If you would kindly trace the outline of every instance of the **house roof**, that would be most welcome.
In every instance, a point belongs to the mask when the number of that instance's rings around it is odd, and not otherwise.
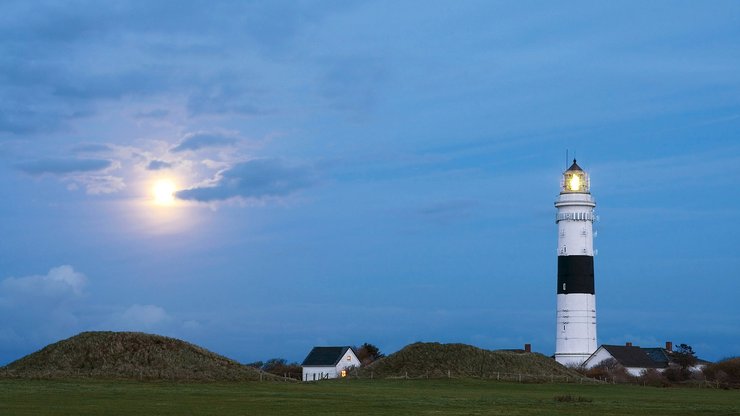
[[[302,366],[335,366],[344,356],[347,351],[351,350],[356,357],[356,355],[350,346],[329,346],[327,347],[314,347],[303,361]]]
[[[586,363],[596,356],[599,350],[604,349],[623,367],[642,368],[665,368],[676,364],[676,353],[661,347],[643,348],[634,346],[612,345],[603,345],[587,359]],[[696,357],[696,365],[705,365],[709,363],[708,361]],[[597,365],[600,363],[596,362],[591,365]]]
[[[602,345],[603,348],[608,351],[611,356],[624,367],[653,368],[662,368],[667,366],[667,359],[663,363],[652,358],[651,354],[646,351],[648,349],[632,346]],[[653,353],[657,359],[658,354],[654,352]]]
[[[670,361],[671,363],[671,358],[669,353],[663,348],[655,347],[657,348],[641,348],[654,362],[658,363],[662,367],[666,367]]]

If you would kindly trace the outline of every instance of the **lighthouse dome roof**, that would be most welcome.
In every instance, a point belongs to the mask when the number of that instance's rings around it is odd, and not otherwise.
[[[566,170],[571,171],[583,171],[583,169],[576,163],[576,159],[573,159],[573,164]]]

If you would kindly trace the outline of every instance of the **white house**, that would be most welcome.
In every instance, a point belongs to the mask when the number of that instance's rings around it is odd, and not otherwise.
[[[650,348],[644,348],[633,346],[630,342],[623,346],[613,345],[602,345],[582,364],[584,368],[589,369],[594,368],[606,360],[613,359],[627,371],[631,376],[640,376],[645,370],[652,369],[662,372],[668,367],[677,365],[674,361],[674,355],[671,342],[666,342],[665,348],[658,347]],[[697,358],[697,364],[689,369],[693,372],[700,371],[707,362]]]
[[[361,363],[351,346],[339,346],[337,347],[314,347],[302,363],[303,373],[303,381],[313,381],[332,378],[345,377],[349,368],[355,367],[359,367]]]
[[[595,367],[607,360],[613,359],[627,371],[631,376],[640,376],[642,372],[648,369],[654,369],[661,371],[668,366],[668,360],[661,362],[655,360],[642,348],[629,345],[622,346],[612,345],[601,345],[583,364],[583,368],[590,369]]]

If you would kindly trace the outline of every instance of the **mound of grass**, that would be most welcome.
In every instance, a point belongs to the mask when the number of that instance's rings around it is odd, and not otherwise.
[[[56,379],[79,378],[123,379],[186,381],[242,381],[278,378],[181,340],[150,334],[131,332],[84,332],[67,339],[49,345],[38,351],[9,364],[0,371],[0,376],[12,378],[41,378]]]
[[[561,365],[554,360],[538,353],[529,353],[513,351],[491,351],[464,344],[415,343],[405,347],[399,351],[375,362],[359,371],[358,375],[367,376],[371,374],[376,377],[397,377],[401,376],[438,378],[443,377],[471,377],[494,378],[501,375],[514,375],[519,374],[531,376],[580,379],[581,375]]]

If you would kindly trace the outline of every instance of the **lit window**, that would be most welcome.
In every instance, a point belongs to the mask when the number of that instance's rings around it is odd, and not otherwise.
[[[351,357],[349,354],[346,358],[347,361],[351,361]]]
[[[346,377],[347,373],[346,370],[341,370],[341,376],[342,378]]]

